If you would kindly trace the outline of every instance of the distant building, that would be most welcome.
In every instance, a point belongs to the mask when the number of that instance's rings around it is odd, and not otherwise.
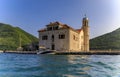
[[[45,26],[47,27],[38,31],[39,33],[39,48],[43,48],[52,50],[63,51],[89,51],[89,30],[88,21],[89,21],[87,17],[85,16],[82,21],[82,28],[80,29],[74,29],[71,27],[65,24],[64,24],[57,22],[49,22],[51,23]]]
[[[38,43],[39,42],[33,42],[27,45],[22,46],[24,52],[25,51],[34,51],[39,50]]]

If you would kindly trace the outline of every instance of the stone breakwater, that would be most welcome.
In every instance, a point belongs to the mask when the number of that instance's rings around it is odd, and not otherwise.
[[[119,51],[113,52],[115,51],[111,52],[101,51],[97,52],[99,51],[92,52],[94,51],[90,51],[88,52],[57,52],[54,54],[59,55],[120,55],[120,51]]]
[[[94,50],[87,52],[83,51],[79,52],[68,52],[60,51],[50,52],[56,55],[120,55],[120,51],[119,50],[117,51],[106,51],[102,50],[104,51],[100,50],[95,50],[93,51]],[[37,54],[38,51],[6,51],[3,53],[10,53],[23,54]],[[47,54],[46,52],[45,54]]]
[[[9,53],[22,54],[37,54],[37,51],[6,51],[3,53]]]

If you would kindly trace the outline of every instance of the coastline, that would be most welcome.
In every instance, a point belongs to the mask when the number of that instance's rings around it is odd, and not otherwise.
[[[115,51],[113,50],[114,51],[101,50],[90,50],[92,51],[84,52],[86,51],[78,52],[68,52],[58,51],[52,52],[49,54],[53,53],[51,54],[58,55],[120,55],[120,50]],[[38,51],[4,51],[6,52],[0,51],[2,53],[9,53],[22,54],[37,54]]]
[[[120,55],[120,51],[104,51],[100,50],[102,51],[95,51],[83,52],[56,52],[55,55]]]
[[[37,54],[37,51],[6,51],[2,53],[9,53],[22,54]]]

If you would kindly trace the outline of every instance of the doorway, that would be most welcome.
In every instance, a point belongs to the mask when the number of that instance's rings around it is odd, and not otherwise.
[[[51,49],[54,50],[55,50],[55,46],[56,45],[52,44]]]

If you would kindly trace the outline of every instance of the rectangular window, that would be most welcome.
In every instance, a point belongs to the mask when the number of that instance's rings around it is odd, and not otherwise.
[[[75,36],[74,34],[73,37],[74,41],[76,37]]]
[[[62,35],[59,35],[59,39],[65,39],[65,35],[64,34],[60,34]]]
[[[59,27],[58,26],[54,26],[53,29],[54,30],[58,30]]]
[[[42,35],[42,40],[47,40],[48,38],[47,34],[46,36],[45,34],[43,37]]]
[[[53,27],[48,27],[47,29],[48,31],[53,29],[51,28]]]
[[[73,39],[76,41],[78,41],[78,37],[74,35],[73,34]]]

